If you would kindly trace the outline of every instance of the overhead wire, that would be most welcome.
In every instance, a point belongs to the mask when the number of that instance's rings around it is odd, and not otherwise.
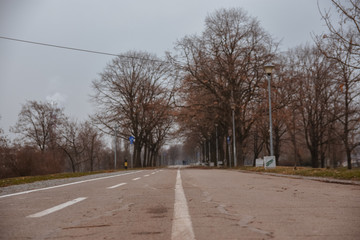
[[[121,58],[136,59],[148,60],[152,61],[159,62],[167,63],[167,61],[162,60],[150,59],[139,57],[133,56],[129,56],[118,54],[104,52],[78,48],[64,46],[46,43],[26,40],[21,39],[13,38],[2,36],[0,36],[0,39],[2,39],[19,42],[37,45],[49,47],[64,49],[68,50],[84,52],[89,53],[102,55],[113,56]]]

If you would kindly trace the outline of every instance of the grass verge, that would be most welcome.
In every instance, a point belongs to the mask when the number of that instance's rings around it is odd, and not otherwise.
[[[358,168],[350,170],[343,168],[330,169],[320,168],[297,167],[296,171],[293,167],[277,167],[274,169],[266,169],[266,170],[262,167],[240,167],[239,169],[241,170],[257,172],[264,172],[291,175],[307,176],[314,177],[332,178],[336,179],[349,180],[360,181],[360,169]]]
[[[96,171],[94,172],[84,172],[66,173],[62,173],[46,175],[34,176],[19,177],[11,178],[0,179],[0,187],[4,187],[8,186],[15,185],[30,183],[47,180],[60,179],[69,178],[80,177],[84,176],[97,174],[102,173],[109,173],[114,171]]]

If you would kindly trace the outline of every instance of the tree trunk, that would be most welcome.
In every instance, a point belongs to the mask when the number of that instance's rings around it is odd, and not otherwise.
[[[352,152],[348,145],[347,140],[346,142],[346,146],[345,144],[347,159],[347,167],[348,169],[352,169],[352,161],[351,152]]]
[[[319,164],[318,151],[317,147],[313,147],[311,150],[311,155],[312,167],[315,168],[319,168]]]

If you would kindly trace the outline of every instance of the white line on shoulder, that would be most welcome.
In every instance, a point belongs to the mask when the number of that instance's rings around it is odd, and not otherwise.
[[[37,218],[42,217],[44,216],[60,210],[67,207],[84,200],[87,198],[85,197],[81,197],[67,202],[56,206],[43,211],[39,212],[38,213],[27,216],[29,218]]]
[[[49,187],[37,189],[21,192],[4,195],[0,196],[0,199],[3,198],[14,196],[18,195],[31,193],[34,192],[48,190],[56,188],[64,187],[77,184],[94,181],[110,178],[111,178],[133,174],[137,173],[142,172],[142,170],[134,172],[126,173],[115,175],[104,177],[97,178],[86,180],[65,184]]]

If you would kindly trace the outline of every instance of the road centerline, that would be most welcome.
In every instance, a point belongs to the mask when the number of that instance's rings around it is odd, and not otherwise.
[[[178,169],[175,187],[175,193],[174,214],[172,226],[172,233],[171,240],[179,240],[183,239],[194,240],[195,236],[193,230],[191,218],[189,212],[186,198],[182,184],[180,169]]]
[[[138,177],[131,180],[136,181],[142,178],[140,177]]]
[[[86,197],[81,197],[56,206],[34,214],[27,216],[27,218],[37,218],[42,217],[47,215],[65,208],[74,204],[82,201],[86,199]]]

